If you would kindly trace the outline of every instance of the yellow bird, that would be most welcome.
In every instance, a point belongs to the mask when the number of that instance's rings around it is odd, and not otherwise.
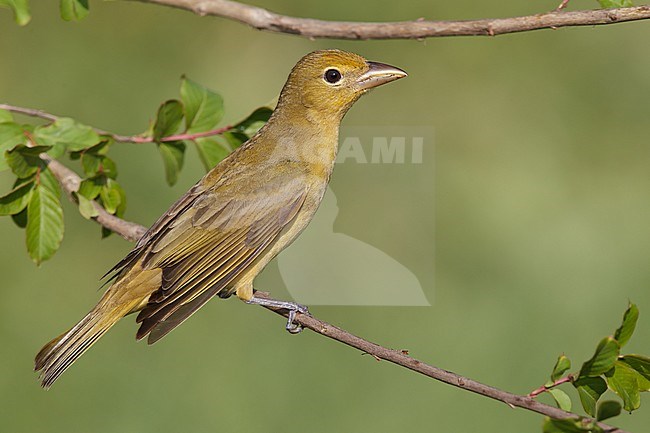
[[[286,328],[293,333],[301,330],[293,322],[296,311],[306,313],[306,308],[297,304],[254,296],[253,281],[271,259],[292,242],[312,219],[326,191],[337,153],[340,122],[353,103],[370,89],[406,76],[403,70],[385,64],[367,61],[359,55],[337,50],[314,51],[301,59],[291,71],[272,116],[259,132],[210,171],[153,224],[128,255],[111,270],[115,272],[114,281],[94,308],[70,330],[46,344],[36,356],[35,366],[44,389],[50,387],[67,368],[119,320],[130,313],[139,312],[137,340],[147,336],[149,344],[154,343],[184,321],[215,295],[225,298],[234,294],[248,303],[284,308],[291,312]]]

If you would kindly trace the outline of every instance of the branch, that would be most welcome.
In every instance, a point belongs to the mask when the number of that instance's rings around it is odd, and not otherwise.
[[[189,11],[202,16],[212,15],[240,22],[259,30],[292,34],[305,37],[360,40],[377,39],[422,39],[431,37],[454,36],[493,36],[503,34],[564,27],[605,25],[620,22],[650,19],[650,6],[565,12],[559,10],[541,14],[508,18],[455,21],[434,21],[421,19],[399,22],[364,22],[330,21],[281,15],[262,8],[228,0],[137,0],[144,3],[150,3],[168,6]],[[564,7],[568,2],[564,2],[559,6]]]
[[[533,398],[555,387],[565,383],[573,382],[576,378],[571,374],[568,375],[557,380],[548,385],[543,385],[532,391],[527,396]]]
[[[93,218],[96,222],[118,234],[128,241],[135,242],[147,231],[146,227],[124,220],[113,215],[108,212],[100,205],[97,202],[93,201],[94,206],[98,213],[98,216]],[[52,159],[44,153],[40,156],[46,163],[53,174],[68,197],[73,203],[78,203],[74,193],[77,191],[82,180],[76,173],[57,161]]]
[[[41,110],[15,106],[7,104],[0,104],[0,108],[11,112],[55,122],[61,117]],[[187,134],[178,134],[160,138],[158,141],[163,142],[167,142],[185,140],[193,140],[199,138],[222,134],[232,129],[231,125],[208,131]],[[121,135],[105,131],[97,128],[92,128],[97,134],[110,137],[119,142],[130,143],[152,143],[155,141],[153,137],[143,136],[131,136]]]
[[[389,349],[356,336],[342,329],[320,320],[312,316],[298,313],[293,321],[317,333],[345,344],[371,355],[378,360],[385,360],[445,383],[469,391],[503,402],[513,408],[518,407],[542,414],[557,419],[573,418],[577,419],[578,415],[541,403],[528,396],[516,395],[490,386],[422,362],[408,355],[407,351]],[[93,219],[103,226],[110,229],[130,241],[136,241],[143,235],[146,230],[145,226],[123,220],[108,213],[99,204],[93,202],[100,215]],[[81,179],[72,171],[57,161],[53,160],[46,156],[42,156],[66,193],[71,200],[75,202],[74,193],[78,188]],[[608,433],[628,433],[623,430],[603,423],[597,423]],[[285,317],[289,316],[287,311],[266,307],[272,311]]]

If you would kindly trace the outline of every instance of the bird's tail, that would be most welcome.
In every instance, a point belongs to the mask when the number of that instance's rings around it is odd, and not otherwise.
[[[40,371],[39,379],[43,388],[49,388],[67,368],[71,365],[120,319],[133,310],[140,303],[136,301],[125,303],[112,303],[108,291],[103,299],[76,325],[68,331],[46,344],[35,357],[35,371]]]

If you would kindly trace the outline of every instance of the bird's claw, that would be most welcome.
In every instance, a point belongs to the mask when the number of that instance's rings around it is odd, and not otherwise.
[[[310,315],[308,308],[306,306],[293,302],[276,300],[264,297],[258,297],[254,295],[247,303],[260,305],[277,309],[281,309],[288,310],[288,320],[285,328],[289,333],[294,334],[300,333],[303,329],[303,326],[295,322],[295,318],[297,313],[308,315]]]
[[[289,333],[293,334],[297,334],[303,331],[303,327],[301,324],[295,323],[295,317],[298,312],[306,315],[310,315],[307,307],[303,305],[295,303],[295,308],[289,310],[288,316],[288,320],[286,325],[286,329]]]

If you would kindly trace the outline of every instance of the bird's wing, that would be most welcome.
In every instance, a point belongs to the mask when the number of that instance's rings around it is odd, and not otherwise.
[[[165,234],[176,217],[189,210],[200,195],[205,189],[201,183],[197,183],[171,206],[144,234],[138,241],[133,249],[119,262],[103,275],[102,279],[106,277],[110,274],[113,274],[105,284],[114,279],[118,278],[138,261],[139,257],[146,251],[148,245]]]
[[[244,195],[235,188],[218,188],[217,192],[207,191],[194,199],[166,222],[161,223],[158,232],[144,245],[148,249],[142,256],[142,269],[162,268],[162,286],[150,296],[148,304],[138,315],[137,321],[142,323],[136,337],[141,338],[150,333],[149,343],[153,343],[184,321],[213,296],[225,289],[253,263],[268,248],[287,225],[292,221],[303,204],[306,194],[305,183],[299,178],[290,180],[259,182],[259,187]]]

